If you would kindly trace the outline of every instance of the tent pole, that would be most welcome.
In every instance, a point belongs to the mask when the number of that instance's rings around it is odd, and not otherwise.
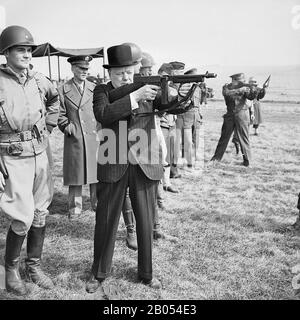
[[[103,78],[104,84],[106,81],[106,76],[105,67],[104,69],[102,65],[103,71]],[[105,60],[104,53],[103,51],[103,66],[105,64]]]
[[[52,81],[51,67],[50,58],[50,49],[48,46],[48,58],[49,72],[49,76]]]
[[[59,56],[57,56],[58,66],[58,81],[59,83],[61,79],[60,74],[60,63]]]

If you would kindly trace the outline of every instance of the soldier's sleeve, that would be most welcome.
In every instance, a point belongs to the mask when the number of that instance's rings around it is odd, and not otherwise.
[[[69,118],[68,120],[67,113],[65,104],[65,100],[63,94],[63,87],[59,87],[61,88],[58,88],[59,97],[60,105],[59,109],[58,126],[59,128],[63,134],[66,127],[69,123]]]
[[[42,78],[43,82],[45,100],[46,114],[45,119],[46,117],[46,125],[49,132],[52,132],[53,128],[57,126],[58,119],[59,115],[59,97],[57,89],[53,85],[50,80],[45,77]]]
[[[263,99],[265,97],[266,91],[263,87],[262,90],[261,88],[258,94],[257,97],[258,101],[259,100]]]
[[[251,89],[250,89],[244,92],[244,94],[245,98],[251,101],[255,99],[257,96],[257,92],[255,90]]]
[[[244,94],[244,93],[240,88],[236,89],[229,89],[227,84],[226,84],[223,86],[222,93],[225,98],[225,96],[229,97],[238,96],[236,95],[240,96]]]

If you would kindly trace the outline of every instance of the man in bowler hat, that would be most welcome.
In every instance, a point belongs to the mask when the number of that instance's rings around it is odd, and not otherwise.
[[[110,274],[119,219],[126,191],[128,187],[132,206],[136,221],[136,227],[138,247],[138,280],[151,287],[157,289],[161,288],[161,282],[152,275],[152,266],[153,220],[156,199],[157,185],[163,174],[161,151],[158,146],[158,140],[155,128],[155,121],[152,112],[154,108],[153,102],[157,95],[159,87],[154,85],[146,85],[110,103],[109,92],[116,88],[124,86],[133,82],[134,68],[139,62],[134,59],[130,45],[117,45],[107,49],[108,64],[104,65],[108,70],[111,81],[107,84],[98,85],[94,92],[93,106],[95,118],[101,123],[102,127],[103,138],[100,143],[98,155],[98,186],[97,190],[98,202],[96,213],[96,219],[94,239],[94,258],[90,277],[86,285],[87,292],[93,293],[101,286],[101,282]],[[143,138],[143,133],[148,139]]]

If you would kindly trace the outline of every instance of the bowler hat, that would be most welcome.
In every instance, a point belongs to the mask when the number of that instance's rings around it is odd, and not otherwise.
[[[104,64],[103,67],[107,69],[112,68],[124,67],[138,64],[140,61],[136,60],[136,57],[134,57],[134,53],[130,45],[117,45],[117,46],[113,46],[107,49],[108,63],[109,64]]]
[[[83,55],[79,55],[77,56],[73,56],[68,58],[67,61],[73,65],[77,65],[85,68],[89,68],[89,63],[93,58],[90,56]]]
[[[126,45],[130,46],[132,51],[132,55],[133,59],[139,61],[139,63],[142,59],[142,51],[139,46],[134,43],[130,42],[126,42],[121,44],[122,45]]]

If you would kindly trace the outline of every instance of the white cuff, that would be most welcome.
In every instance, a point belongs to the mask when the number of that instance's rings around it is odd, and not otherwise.
[[[136,100],[132,94],[132,93],[128,96],[130,96],[131,106],[132,110],[134,110],[138,108],[139,108],[138,102]]]

